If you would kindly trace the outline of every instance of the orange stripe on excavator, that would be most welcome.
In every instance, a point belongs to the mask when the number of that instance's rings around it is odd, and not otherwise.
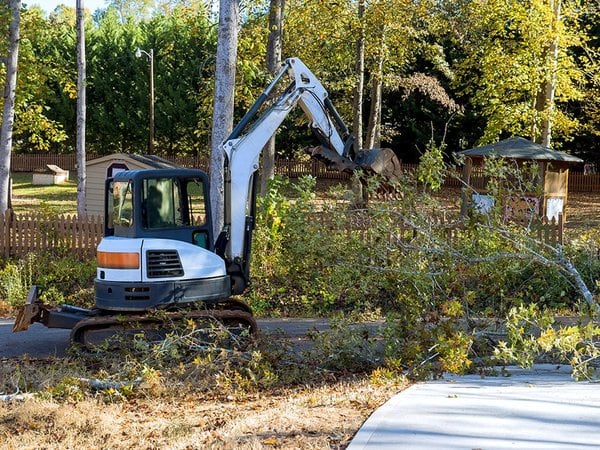
[[[98,267],[112,269],[138,269],[140,266],[140,257],[139,253],[119,252],[104,252],[98,251],[97,254]]]

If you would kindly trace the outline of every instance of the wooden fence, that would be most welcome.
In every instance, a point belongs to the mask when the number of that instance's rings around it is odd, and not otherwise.
[[[453,244],[466,229],[464,222],[457,217],[449,217],[442,213],[434,212],[428,214],[426,222],[419,224],[419,230],[408,221],[397,221],[384,230],[381,230],[381,224],[377,224],[375,218],[361,214],[351,216],[341,225],[332,221],[330,216],[322,213],[314,213],[314,220],[322,226],[333,231],[342,232],[357,235],[365,241],[370,242],[374,239],[379,240],[385,238],[389,243],[403,245],[412,241],[421,233],[431,237],[435,236],[449,244]],[[526,220],[517,220],[511,219],[511,223],[526,229],[531,237],[553,247],[563,244],[564,232],[563,215],[559,214],[557,219],[537,218]]]
[[[23,256],[31,252],[44,252],[62,249],[79,258],[95,257],[96,248],[100,241],[104,232],[103,219],[99,216],[89,216],[80,220],[75,216],[57,216],[51,217],[38,214],[14,214],[10,210],[5,214],[0,216],[0,254],[6,256]]]
[[[348,174],[332,170],[327,170],[326,166],[318,160],[277,159],[275,167],[275,173],[280,175],[295,178],[307,175],[311,175],[317,178],[331,180],[346,180],[350,178]],[[49,164],[54,164],[66,170],[76,170],[76,156],[72,154],[12,154],[11,159],[11,170],[15,172],[31,172],[44,169]],[[588,174],[571,170],[569,174],[569,192],[600,192],[600,173]],[[164,157],[183,167],[196,168],[208,171],[208,161],[206,157],[190,156]],[[461,181],[454,178],[447,178],[443,185],[447,187],[461,187]],[[402,170],[406,172],[413,172],[419,167],[415,164],[402,164]],[[471,181],[478,186],[486,184],[484,178],[475,176]],[[95,159],[101,155],[87,154],[87,160]]]
[[[10,211],[0,217],[0,256],[23,256],[31,252],[44,252],[62,249],[80,259],[95,257],[96,249],[104,233],[103,221],[100,216],[89,216],[80,220],[75,216],[60,216],[50,217],[39,214],[15,214]],[[333,232],[335,230],[359,235],[363,240],[380,239],[385,238],[391,243],[398,243],[410,241],[418,235],[416,229],[408,223],[400,222],[385,230],[384,235],[378,235],[376,220],[366,215],[359,215],[352,217],[344,224],[344,228],[340,230],[338,224],[334,224],[327,215],[316,213],[314,219]],[[563,243],[563,228],[562,215],[559,220],[545,221],[536,221],[525,225],[530,229],[533,236],[553,247]],[[449,220],[442,216],[432,215],[427,226],[448,242],[452,242],[464,228],[462,222]]]

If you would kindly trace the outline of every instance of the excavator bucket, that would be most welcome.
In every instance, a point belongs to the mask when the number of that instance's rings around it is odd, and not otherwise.
[[[306,149],[306,152],[312,157],[324,163],[328,169],[343,172],[347,172],[351,173],[359,168],[358,165],[348,158],[341,156],[335,151],[325,146],[322,145]]]
[[[379,175],[389,182],[397,179],[402,175],[400,161],[395,154],[394,151],[388,148],[380,148],[378,149],[366,149],[358,153],[354,160],[357,165],[365,171]]]
[[[352,172],[361,169],[371,174],[376,174],[381,176],[388,181],[393,181],[401,176],[401,165],[399,160],[393,151],[388,148],[361,150],[354,160],[341,156],[335,151],[325,146],[317,146],[306,150],[309,155],[325,163],[328,169],[346,172]]]

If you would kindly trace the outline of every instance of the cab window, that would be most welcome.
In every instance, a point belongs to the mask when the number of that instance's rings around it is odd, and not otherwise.
[[[163,179],[144,179],[143,190],[143,209],[144,227],[152,229],[174,227],[184,225],[185,221],[182,214],[181,201],[181,195],[179,183],[175,180],[167,178]]]
[[[204,185],[202,181],[203,180],[195,179],[186,180],[187,205],[190,219],[190,223],[195,226],[203,226],[206,222],[206,202]]]
[[[133,186],[131,181],[117,181],[111,183],[109,187],[108,203],[108,228],[120,227],[124,227],[128,228],[133,226]]]

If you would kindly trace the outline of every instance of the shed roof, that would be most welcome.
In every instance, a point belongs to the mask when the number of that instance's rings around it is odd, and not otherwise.
[[[133,160],[148,166],[150,168],[155,168],[159,169],[164,168],[176,168],[180,166],[166,159],[153,155],[145,155],[131,154],[118,153],[114,154],[106,155],[96,159],[87,162],[88,165],[100,163],[109,160],[117,159],[126,160],[128,159]]]
[[[551,149],[518,136],[516,136],[491,144],[463,151],[457,152],[458,155],[481,157],[494,156],[511,159],[531,160],[562,161],[574,163],[580,163],[584,160],[569,154]]]

